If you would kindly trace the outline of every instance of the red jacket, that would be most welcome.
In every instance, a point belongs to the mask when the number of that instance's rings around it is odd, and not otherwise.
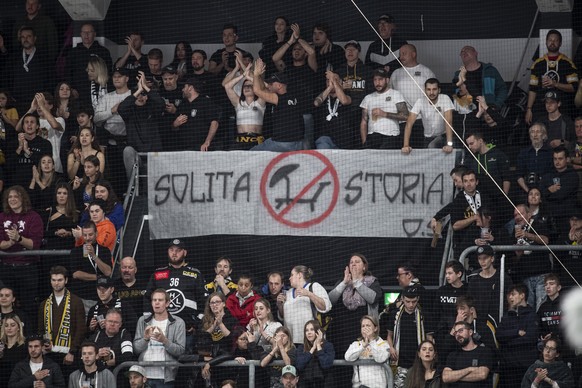
[[[244,301],[243,306],[240,305],[239,300],[237,296],[238,292],[231,292],[227,298],[226,302],[226,306],[229,311],[234,318],[239,322],[242,327],[246,327],[249,322],[253,317],[254,309],[254,305],[257,300],[261,298],[261,295],[255,294]]]

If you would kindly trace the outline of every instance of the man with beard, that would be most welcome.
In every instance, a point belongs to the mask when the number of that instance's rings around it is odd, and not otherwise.
[[[97,365],[98,350],[97,345],[93,342],[84,342],[81,347],[81,358],[83,365],[71,374],[69,380],[69,388],[80,388],[88,386],[94,388],[111,388],[116,386],[116,382],[113,373],[109,370]]]
[[[226,296],[228,296],[232,292],[236,292],[237,288],[237,283],[233,282],[231,277],[232,269],[232,262],[229,258],[225,257],[220,257],[216,262],[214,270],[216,275],[212,282],[207,283],[205,287],[208,294],[215,292],[219,292]]]
[[[141,52],[144,41],[143,35],[139,32],[131,32],[124,40],[127,45],[127,50],[115,63],[115,68],[125,68],[129,73],[129,85],[132,89],[136,86],[136,82],[135,78],[140,70],[143,71],[148,67],[148,62],[147,55]]]
[[[361,103],[362,113],[360,127],[360,132],[362,144],[364,148],[375,149],[396,149],[400,148],[400,134],[399,121],[406,121],[408,117],[409,113],[405,100],[401,93],[395,90],[389,88],[389,83],[388,72],[383,69],[376,69],[374,73],[373,81],[375,92],[367,95]]]
[[[479,387],[485,388],[492,386],[490,372],[494,364],[494,357],[492,351],[484,345],[478,345],[474,342],[473,337],[474,332],[472,326],[468,323],[464,321],[455,322],[454,330],[455,338],[462,348],[449,354],[442,375],[443,382],[449,384],[450,388]]]
[[[517,183],[524,193],[523,195],[527,195],[531,188],[539,187],[540,181],[543,175],[550,171],[553,167],[552,150],[546,143],[547,137],[547,130],[544,124],[536,122],[529,129],[529,137],[531,145],[526,148],[521,150],[517,159]]]
[[[425,92],[428,99],[422,97],[417,100],[411,110],[406,123],[402,152],[406,154],[411,153],[410,140],[412,130],[418,116],[422,116],[422,122],[424,129],[424,148],[441,148],[443,152],[449,153],[453,151],[452,117],[454,108],[451,99],[446,95],[440,93],[440,82],[435,78],[429,78],[425,83]]]
[[[174,132],[170,147],[172,151],[182,151],[186,150],[195,151],[208,151],[219,127],[219,110],[207,96],[203,94],[203,82],[196,78],[189,78],[184,85],[182,90],[184,99],[176,111],[177,116],[171,125]]]
[[[183,319],[186,325],[187,335],[187,343],[189,348],[193,346],[195,330],[199,322],[203,315],[206,297],[205,284],[203,277],[200,271],[187,263],[186,258],[188,252],[185,248],[185,243],[179,239],[175,239],[170,242],[168,249],[168,258],[169,262],[167,266],[157,269],[150,278],[144,298],[144,311],[152,311],[151,293],[155,290],[161,288],[166,290],[170,298],[169,301],[168,312]]]
[[[164,101],[164,103],[160,123],[160,135],[162,143],[162,149],[167,149],[166,145],[171,139],[172,135],[171,124],[176,118],[177,107],[181,104],[183,96],[181,88],[178,87],[178,74],[177,67],[173,66],[165,66],[162,71],[162,86],[158,92]]]
[[[564,95],[564,101],[563,110],[566,114],[571,115],[573,106],[573,101],[579,80],[576,67],[570,58],[559,52],[562,42],[562,36],[559,31],[552,29],[546,34],[546,42],[547,54],[539,58],[532,64],[531,69],[527,107],[525,118],[526,123],[530,124],[544,114],[544,106],[543,99],[547,91],[561,91]]]
[[[149,388],[149,385],[147,384],[147,380],[145,368],[141,367],[143,366],[136,365],[131,366],[126,375],[128,377],[130,388]]]
[[[120,267],[121,277],[114,281],[114,285],[118,298],[122,300],[132,308],[138,319],[143,313],[143,298],[146,292],[146,281],[141,277],[136,277],[137,271],[138,271],[136,262],[134,258],[130,256],[126,256],[120,262]]]

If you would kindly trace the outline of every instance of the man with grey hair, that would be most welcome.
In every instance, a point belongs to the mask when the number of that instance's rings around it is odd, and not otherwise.
[[[538,187],[542,176],[551,170],[553,166],[552,157],[552,150],[546,142],[547,138],[547,131],[545,125],[539,122],[535,122],[529,129],[529,136],[531,144],[526,148],[521,150],[517,159],[517,182],[520,188],[527,194],[532,187]]]

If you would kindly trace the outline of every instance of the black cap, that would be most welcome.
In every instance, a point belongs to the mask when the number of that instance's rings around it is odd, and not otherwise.
[[[350,40],[344,45],[344,49],[345,49],[349,46],[355,47],[358,51],[361,51],[361,45],[355,40]]]
[[[171,74],[177,74],[177,68],[173,66],[167,66],[162,69],[162,74],[166,73]]]
[[[402,295],[405,297],[412,298],[419,297],[420,295],[420,287],[416,286],[408,286],[403,290]]]
[[[129,71],[126,69],[122,67],[119,67],[115,68],[112,74],[119,73],[121,75],[125,76],[129,76]]]
[[[98,276],[96,283],[97,287],[101,287],[108,288],[113,287],[114,282],[113,281],[110,277],[104,276],[100,276],[99,278]]]
[[[378,22],[383,21],[387,22],[388,23],[394,24],[395,22],[394,18],[389,14],[384,14],[379,17]]]
[[[560,102],[560,96],[558,92],[556,91],[551,90],[551,91],[546,92],[544,96],[544,101],[548,99],[552,99],[558,102]]]
[[[199,78],[195,78],[193,77],[188,79],[183,83],[185,84],[193,86],[196,90],[201,90],[201,89],[203,86],[203,81]]]
[[[178,239],[174,239],[170,241],[168,248],[170,248],[174,246],[180,248],[185,249],[185,242],[182,240]]]
[[[265,79],[265,82],[270,84],[271,83],[278,82],[284,84],[288,84],[288,79],[286,75],[286,74],[279,72],[271,75],[269,78]]]
[[[373,75],[374,77],[378,76],[380,77],[389,78],[389,72],[382,68],[377,68],[379,69],[374,70]]]
[[[478,257],[480,255],[494,256],[494,252],[493,248],[489,245],[483,245],[485,246],[481,246],[477,249],[477,253]]]

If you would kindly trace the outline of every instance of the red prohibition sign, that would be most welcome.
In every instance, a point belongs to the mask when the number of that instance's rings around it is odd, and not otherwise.
[[[315,151],[309,150],[298,151],[283,153],[272,160],[267,166],[261,178],[260,189],[260,193],[263,204],[271,216],[277,221],[288,226],[295,228],[307,228],[321,222],[329,216],[337,203],[339,192],[339,181],[337,173],[332,163],[323,155]],[[267,197],[267,183],[270,173],[277,164],[285,159],[298,154],[308,155],[318,159],[323,163],[324,169],[307,184],[294,198],[290,203],[278,212],[272,206]],[[328,173],[332,176],[333,191],[330,203],[326,210],[318,217],[300,222],[297,222],[286,219],[285,216],[306,193]]]

